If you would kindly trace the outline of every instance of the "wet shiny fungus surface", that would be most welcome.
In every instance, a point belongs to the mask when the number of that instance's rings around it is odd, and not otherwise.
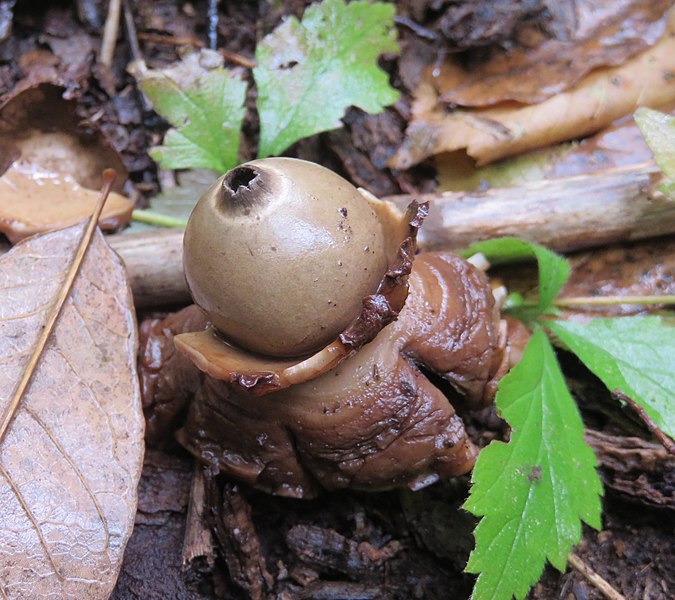
[[[188,408],[188,420],[178,432],[178,440],[198,458],[217,467],[224,473],[270,493],[294,497],[312,497],[322,489],[352,488],[372,490],[403,486],[416,489],[441,478],[465,473],[472,468],[477,452],[448,397],[425,376],[419,367],[438,376],[464,398],[466,406],[480,407],[493,398],[496,379],[504,373],[510,361],[509,325],[500,318],[485,273],[450,253],[430,253],[417,256],[409,280],[409,297],[397,320],[383,329],[373,340],[332,369],[314,379],[257,397],[237,386],[202,373],[198,390]],[[190,321],[188,329],[194,328],[200,312],[194,307],[188,307],[169,324],[174,334],[184,330],[181,322]],[[155,337],[160,328],[156,326],[145,339],[144,345],[162,343]],[[149,412],[153,412],[153,398],[146,398]]]

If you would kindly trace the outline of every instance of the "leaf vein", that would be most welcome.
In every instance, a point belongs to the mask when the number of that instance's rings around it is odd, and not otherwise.
[[[33,527],[41,545],[54,573],[62,583],[64,578],[57,566],[46,541],[43,535],[40,527],[35,517],[27,504],[20,491],[6,470],[4,465],[0,464],[0,474],[5,480],[9,486],[22,509]]]

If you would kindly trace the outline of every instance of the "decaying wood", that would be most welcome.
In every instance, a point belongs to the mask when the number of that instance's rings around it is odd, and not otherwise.
[[[418,237],[420,246],[426,249],[446,248],[453,249],[464,248],[478,240],[503,236],[515,236],[545,245],[560,252],[600,246],[615,242],[643,239],[675,232],[675,202],[669,200],[656,190],[661,177],[652,162],[604,171],[595,174],[532,182],[514,188],[498,188],[475,192],[451,192],[414,196],[417,201],[430,201],[430,213]],[[403,207],[414,197],[404,195],[387,198]]]
[[[251,600],[262,600],[274,586],[274,580],[268,569],[260,540],[253,522],[251,506],[241,493],[238,486],[226,481],[220,490],[213,480],[205,480],[207,504],[211,506],[214,530],[230,576],[235,583],[247,592]]]
[[[383,586],[371,585],[341,581],[317,581],[310,584],[303,590],[299,592],[297,598],[304,600],[375,600],[379,598],[391,597],[390,591]]]
[[[182,262],[182,247],[183,229],[159,230],[126,235],[122,234],[111,235],[107,238],[112,248],[121,256],[127,267],[136,305],[141,307],[174,304],[178,305],[191,303],[190,296],[184,280]]]
[[[377,568],[400,551],[403,546],[396,540],[392,540],[379,549],[366,542],[359,543],[354,540],[345,537],[333,530],[311,525],[298,524],[291,528],[286,535],[286,542],[292,552],[306,564],[323,571],[331,570],[353,575],[358,573],[371,571]]]
[[[652,507],[675,509],[675,497],[673,493],[673,473],[675,473],[675,457],[659,444],[651,443],[636,437],[615,436],[588,429],[586,433],[586,441],[593,449],[598,459],[602,479],[605,486],[623,495]]]
[[[215,562],[215,551],[211,531],[206,523],[205,514],[206,507],[205,502],[205,489],[204,468],[201,464],[195,463],[192,478],[182,554],[182,564],[185,569],[190,568],[196,563],[205,563],[208,568],[212,568]]]

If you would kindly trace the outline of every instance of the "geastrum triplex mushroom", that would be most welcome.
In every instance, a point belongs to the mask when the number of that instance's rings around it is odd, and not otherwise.
[[[182,446],[217,470],[272,494],[309,498],[322,489],[351,488],[373,490],[405,486],[415,489],[442,478],[465,473],[472,468],[477,453],[446,393],[468,410],[483,407],[493,399],[499,379],[517,359],[526,335],[521,325],[501,318],[484,271],[448,252],[416,254],[416,234],[427,210],[413,202],[406,213],[359,190],[333,172],[312,163],[285,157],[248,162],[223,175],[202,197],[189,220],[184,243],[185,276],[196,304],[164,319],[147,321],[142,326],[141,370],[150,444],[182,424],[176,435]]]

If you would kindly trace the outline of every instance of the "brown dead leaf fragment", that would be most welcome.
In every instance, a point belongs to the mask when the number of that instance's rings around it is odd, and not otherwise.
[[[439,104],[437,94],[428,81],[422,82],[416,92],[416,98],[413,108],[413,117],[406,133],[406,140],[390,162],[390,167],[406,169],[432,155],[464,148],[480,165],[557,142],[584,136],[599,130],[641,106],[662,106],[675,100],[675,13],[672,14],[666,33],[656,45],[619,67],[598,69],[586,76],[567,92],[558,94],[539,104],[524,106],[514,103],[505,103],[485,109],[447,111]]]
[[[0,533],[0,596],[7,599],[66,598],[106,599],[110,595],[119,571],[123,552],[133,526],[143,449],[143,422],[135,363],[137,336],[132,300],[122,263],[109,248],[99,231],[95,233],[70,293],[16,413],[0,445],[0,504],[4,521]],[[27,364],[65,278],[85,225],[75,226],[22,242],[0,259],[0,410],[4,413]]]
[[[0,231],[14,242],[33,234],[66,227],[83,219],[90,215],[96,202],[101,181],[101,172],[107,168],[114,168],[122,177],[118,179],[117,191],[126,177],[126,171],[118,155],[99,132],[83,131],[75,114],[74,104],[61,98],[63,88],[48,84],[42,84],[10,97],[0,105],[0,176]],[[118,194],[111,194],[99,224],[104,229],[119,229],[130,222],[134,202]]]
[[[0,172],[4,172],[11,163],[20,158],[29,163],[37,165],[46,170],[70,175],[83,187],[96,190],[100,188],[102,170],[113,167],[119,176],[113,189],[121,193],[127,172],[121,158],[99,130],[84,128],[75,112],[75,102],[63,100],[64,88],[52,84],[44,83],[15,94],[3,97],[0,103]]]
[[[80,186],[72,176],[44,170],[38,166],[20,160],[13,163],[0,178],[0,230],[13,243],[34,234],[65,227],[84,218],[91,213],[98,198],[97,192]],[[118,229],[129,223],[134,205],[132,201],[116,193],[110,193],[99,221],[99,226],[104,229]]]
[[[492,52],[479,64],[461,65],[456,56],[451,58],[442,66],[438,76],[432,80],[442,102],[467,106],[488,106],[511,100],[526,103],[540,102],[568,88],[597,67],[621,65],[631,57],[653,45],[664,32],[667,18],[665,13],[672,5],[672,0],[616,0],[612,2],[575,0],[572,4],[575,15],[574,29],[568,39],[546,39],[539,28],[532,27],[518,37],[522,46],[505,51]]]

